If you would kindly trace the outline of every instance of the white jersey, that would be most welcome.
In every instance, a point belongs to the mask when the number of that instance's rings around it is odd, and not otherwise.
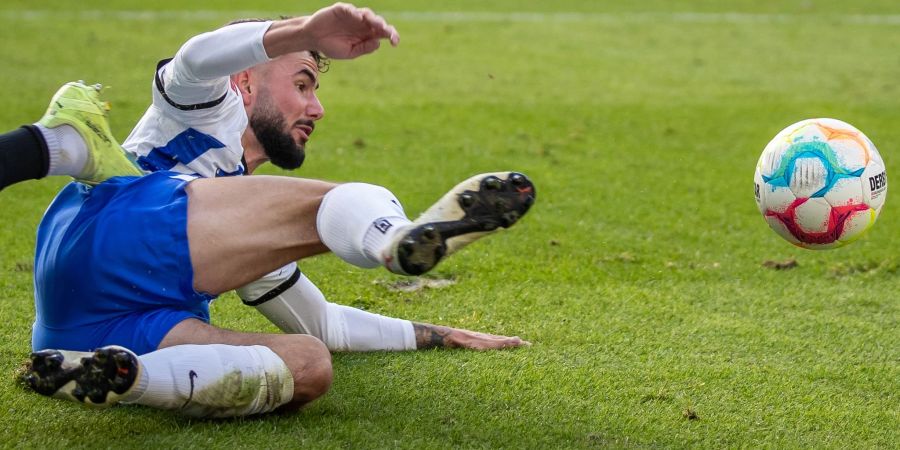
[[[171,171],[204,177],[242,175],[246,170],[243,160],[242,136],[249,123],[239,89],[230,82],[230,75],[269,60],[263,45],[263,36],[272,22],[250,22],[233,25],[194,37],[181,48],[173,59],[160,62],[153,81],[152,103],[122,146],[134,156],[142,169],[148,172]]]

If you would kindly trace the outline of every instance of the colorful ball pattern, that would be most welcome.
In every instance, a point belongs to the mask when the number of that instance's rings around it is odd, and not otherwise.
[[[757,165],[754,178],[756,203],[769,226],[784,239],[800,247],[811,249],[827,249],[843,246],[861,237],[875,222],[885,201],[887,190],[887,181],[884,162],[872,142],[860,131],[847,123],[834,119],[821,118],[805,120],[789,126],[776,135],[764,149]]]

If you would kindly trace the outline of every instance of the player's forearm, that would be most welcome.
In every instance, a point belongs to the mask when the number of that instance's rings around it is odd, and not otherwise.
[[[284,54],[315,49],[315,43],[303,29],[308,17],[304,16],[281,20],[238,23],[196,36],[188,41],[178,53],[186,72],[201,80],[207,80],[231,75]]]
[[[285,54],[296,52],[315,50],[316,46],[315,43],[304,30],[304,24],[308,21],[308,16],[303,16],[273,22],[263,37],[263,43],[266,53],[273,59]]]
[[[435,348],[443,348],[448,346],[447,336],[452,332],[451,328],[442,326],[412,322],[415,335],[416,347],[418,350]]]
[[[196,36],[185,43],[176,55],[174,62],[180,76],[187,79],[204,80],[212,80],[228,76],[269,60],[270,56],[264,45],[264,38],[273,22],[246,22],[231,25]]]
[[[165,92],[167,99],[181,105],[192,105],[204,103],[222,97],[227,91],[230,81],[228,76],[269,60],[262,43],[263,37],[271,22],[248,22],[226,26],[214,31],[196,36],[183,45],[172,60],[158,72],[158,81],[162,83],[161,90]],[[163,101],[158,98],[154,101]]]
[[[282,282],[277,281],[279,276],[267,277],[238,290],[238,294],[246,304],[253,305],[274,324],[287,333],[309,334],[322,340],[331,351],[415,350],[416,348],[412,322],[375,314],[350,307],[327,302],[321,291],[306,277],[298,272],[298,276]]]
[[[327,331],[324,340],[329,349],[337,351],[399,351],[416,349],[413,336],[413,324],[409,321],[385,316],[338,304],[329,303],[327,307]]]

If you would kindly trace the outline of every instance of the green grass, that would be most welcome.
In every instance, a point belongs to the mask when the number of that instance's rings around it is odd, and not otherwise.
[[[335,384],[327,395],[300,413],[225,421],[198,421],[141,407],[119,407],[99,412],[25,392],[13,382],[13,371],[31,350],[33,230],[64,179],[23,183],[0,192],[0,374],[0,406],[4,420],[0,445],[31,447],[260,447],[264,448],[503,447],[666,447],[897,448],[900,444],[900,275],[898,205],[892,194],[871,234],[845,249],[817,252],[795,249],[770,232],[754,207],[751,183],[754,164],[764,144],[782,127],[806,117],[831,116],[856,124],[878,145],[892,175],[900,168],[900,61],[896,49],[900,5],[892,1],[576,2],[402,2],[374,2],[401,29],[402,45],[353,62],[334,62],[319,91],[327,110],[299,176],[389,185],[414,215],[460,179],[477,172],[511,168],[527,172],[538,185],[539,200],[527,218],[509,232],[477,244],[443,264],[436,275],[458,281],[448,288],[404,293],[385,287],[397,279],[381,271],[356,270],[327,255],[301,264],[330,300],[398,317],[525,337],[535,344],[531,348],[493,353],[442,351],[334,355]],[[122,139],[148,105],[152,68],[186,39],[246,12],[298,13],[296,2],[265,1],[233,8],[222,2],[82,3],[103,14],[85,16],[66,2],[9,1],[0,7],[3,50],[1,130],[36,121],[56,87],[71,78],[105,82],[114,105],[112,123]],[[250,331],[276,329],[230,294],[213,304],[214,325]],[[794,259],[799,266],[782,272],[763,267],[764,261]],[[168,13],[142,16],[115,13],[149,8]],[[422,11],[471,11],[470,15],[426,14]],[[533,15],[504,15],[504,11],[539,12]]]

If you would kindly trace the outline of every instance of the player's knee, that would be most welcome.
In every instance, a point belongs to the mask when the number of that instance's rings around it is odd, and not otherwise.
[[[336,255],[350,264],[364,268],[373,268],[381,265],[381,261],[368,255],[363,247],[364,238],[375,219],[386,218],[406,217],[400,202],[390,191],[383,187],[364,183],[345,183],[334,187],[326,194],[320,203],[316,218],[316,228],[322,243]]]
[[[287,358],[284,359],[293,374],[294,382],[294,396],[292,402],[300,405],[311,402],[325,394],[330,388],[333,377],[331,358],[331,354],[323,342],[316,338],[308,335],[289,335],[292,342],[288,342]]]

